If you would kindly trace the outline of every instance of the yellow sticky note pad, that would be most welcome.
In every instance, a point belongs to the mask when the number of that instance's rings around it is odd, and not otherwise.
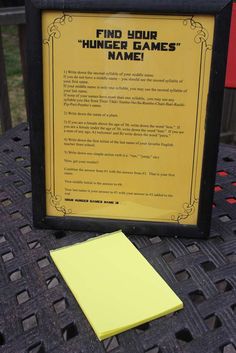
[[[90,323],[99,339],[101,340],[129,329],[182,308],[184,304],[155,270],[121,231],[101,236],[82,243],[56,250],[50,252],[52,258]]]

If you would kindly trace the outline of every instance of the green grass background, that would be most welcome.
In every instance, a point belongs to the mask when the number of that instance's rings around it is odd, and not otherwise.
[[[7,76],[11,113],[12,117],[12,121],[13,127],[23,121],[27,121],[26,116],[25,101],[23,80],[20,56],[19,47],[18,31],[17,26],[2,26],[2,36]]]

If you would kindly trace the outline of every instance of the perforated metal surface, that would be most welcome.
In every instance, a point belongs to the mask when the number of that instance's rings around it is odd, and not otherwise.
[[[32,225],[30,171],[28,129],[25,123],[9,132],[0,139],[0,352],[9,353],[101,353],[177,353],[181,352],[206,353],[236,353],[236,148],[221,145],[216,183],[211,236],[209,240],[198,241],[189,239],[160,238],[153,235],[149,237],[139,236],[129,238],[176,292],[184,302],[184,310],[141,326],[100,343],[96,337],[77,303],[49,258],[49,249],[55,248],[85,240],[97,234],[43,230],[35,230]]]

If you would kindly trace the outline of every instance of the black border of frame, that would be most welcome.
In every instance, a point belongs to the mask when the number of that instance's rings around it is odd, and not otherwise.
[[[232,4],[231,0],[168,0],[158,1],[148,0],[144,2],[140,0],[93,0],[66,0],[26,0],[28,44],[28,74],[30,131],[31,151],[33,209],[33,219],[35,227],[44,228],[65,229],[101,232],[108,232],[121,229],[128,234],[136,234],[149,235],[153,234],[165,236],[204,237],[209,236],[217,157],[223,97],[224,84],[231,11]],[[44,133],[42,55],[41,11],[45,9],[90,12],[120,12],[148,14],[180,14],[184,15],[203,14],[210,14],[215,16],[215,25],[209,93],[208,97],[203,161],[197,225],[188,225],[146,221],[120,220],[62,216],[58,217],[46,216],[45,164],[44,157]]]

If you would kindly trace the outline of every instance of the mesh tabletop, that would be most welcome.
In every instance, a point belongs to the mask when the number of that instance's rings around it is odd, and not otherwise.
[[[82,241],[98,234],[94,233],[54,231],[50,230],[35,230],[32,225],[30,170],[28,125],[22,124],[8,132],[0,138],[0,310],[0,352],[9,353],[104,353],[177,353],[181,352],[206,353],[236,353],[236,148],[224,145],[220,147],[213,208],[211,235],[208,240],[161,238],[153,234],[149,237],[141,236],[133,236],[129,237],[133,243],[163,277],[184,303],[184,309],[175,313],[148,323],[104,341],[99,342],[79,306],[52,262],[48,250]]]

